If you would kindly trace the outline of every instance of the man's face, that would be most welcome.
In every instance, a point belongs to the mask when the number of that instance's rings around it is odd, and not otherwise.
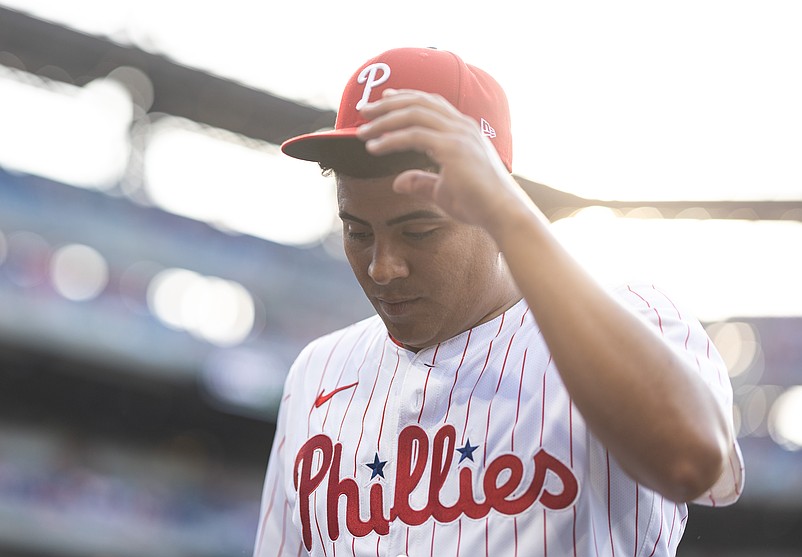
[[[392,192],[393,177],[364,179],[338,176],[338,198],[345,253],[356,277],[368,298],[394,338],[412,349],[420,349],[448,339],[497,315],[509,301],[506,275],[496,245],[484,230],[454,220],[431,202]]]

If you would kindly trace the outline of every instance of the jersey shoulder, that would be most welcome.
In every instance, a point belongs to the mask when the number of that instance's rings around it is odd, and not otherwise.
[[[309,367],[310,362],[331,357],[342,347],[351,347],[365,339],[374,339],[378,336],[387,334],[386,328],[381,320],[377,315],[373,315],[350,325],[323,335],[309,342],[299,353],[290,370],[290,376],[297,374],[301,370]]]

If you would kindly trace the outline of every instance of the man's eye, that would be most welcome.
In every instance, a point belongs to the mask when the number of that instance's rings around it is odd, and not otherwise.
[[[439,229],[436,227],[432,228],[422,229],[412,229],[404,231],[404,235],[409,238],[414,239],[423,239],[431,236]]]
[[[344,233],[347,238],[351,240],[363,240],[368,238],[372,235],[369,229],[349,225],[345,227]]]

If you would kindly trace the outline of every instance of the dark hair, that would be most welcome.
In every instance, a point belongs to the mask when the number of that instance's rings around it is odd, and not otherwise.
[[[380,156],[374,156],[366,152],[363,142],[358,139],[348,140],[344,138],[329,143],[324,156],[321,156],[318,162],[324,174],[328,175],[332,173],[358,178],[374,178],[394,175],[409,169],[436,169],[437,165],[427,156],[421,153],[410,151]]]

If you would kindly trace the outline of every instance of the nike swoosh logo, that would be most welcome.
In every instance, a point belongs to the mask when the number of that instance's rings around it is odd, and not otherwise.
[[[316,399],[314,404],[315,408],[318,408],[330,400],[333,396],[342,391],[355,387],[359,383],[355,381],[355,383],[339,387],[326,394],[322,390]]]

